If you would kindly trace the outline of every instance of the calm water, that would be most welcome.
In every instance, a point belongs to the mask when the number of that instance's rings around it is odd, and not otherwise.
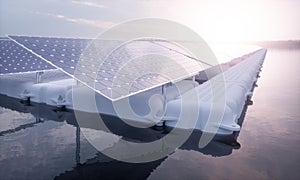
[[[194,179],[300,179],[300,60],[300,50],[270,50],[268,52],[260,78],[254,91],[253,104],[245,108],[246,114],[242,124],[242,129],[240,133],[235,135],[240,146],[232,146],[225,142],[216,140],[212,142],[204,149],[197,148],[199,133],[195,133],[187,143],[166,158],[154,162],[141,164],[135,164],[120,162],[106,157],[91,146],[79,131],[74,120],[73,112],[57,112],[48,107],[40,106],[25,106],[17,101],[1,96],[0,119],[0,179],[99,179]],[[163,132],[152,130],[135,135],[139,137],[144,136],[162,137]],[[103,149],[112,146],[110,142],[105,140],[110,134],[103,132]],[[96,130],[83,129],[92,133]],[[135,134],[128,134],[133,138]]]

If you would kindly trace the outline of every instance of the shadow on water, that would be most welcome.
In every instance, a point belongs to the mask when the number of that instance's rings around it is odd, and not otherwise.
[[[99,152],[98,152],[92,157],[81,163],[81,143],[80,128],[76,121],[74,111],[70,110],[59,110],[55,107],[53,107],[43,104],[23,102],[17,99],[8,97],[0,94],[0,106],[6,108],[19,112],[32,114],[35,118],[35,122],[32,122],[20,125],[14,128],[6,130],[0,132],[0,137],[15,133],[22,130],[32,128],[39,128],[35,126],[47,121],[64,122],[76,128],[75,139],[76,148],[74,157],[76,164],[74,165],[72,170],[60,170],[55,174],[59,174],[55,179],[75,179],[90,178],[95,179],[105,177],[109,179],[123,178],[130,179],[144,179],[148,177],[152,171],[158,167],[167,157],[152,162],[144,163],[128,163],[115,160]],[[235,132],[230,135],[216,135],[210,143],[205,148],[199,148],[198,145],[202,132],[198,130],[194,130],[191,135],[183,145],[179,149],[196,151],[206,155],[210,155],[215,157],[226,156],[230,155],[234,149],[238,149],[242,146],[237,141],[240,132]],[[101,116],[106,125],[114,134],[122,136],[123,139],[134,142],[138,141],[143,142],[150,142],[161,138],[170,132],[171,128],[166,127],[162,129],[153,127],[140,129],[128,125],[118,118],[104,115],[105,116]],[[242,128],[243,121],[244,121],[248,106],[253,104],[250,97],[246,102],[241,115],[237,122]],[[84,128],[94,129],[94,127],[89,127],[89,124],[94,124],[88,122]],[[254,83],[252,92],[256,86]]]

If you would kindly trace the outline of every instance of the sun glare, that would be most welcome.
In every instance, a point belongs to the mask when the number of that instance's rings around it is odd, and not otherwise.
[[[186,25],[194,30],[207,41],[220,42],[234,42],[253,41],[263,39],[266,35],[270,34],[268,27],[268,23],[271,23],[271,20],[277,17],[276,12],[278,11],[274,6],[269,12],[265,8],[269,2],[251,1],[236,1],[232,0],[226,1],[204,1],[196,1],[196,0],[191,3],[182,3],[182,1],[175,1],[173,7],[168,7],[164,15],[164,17],[178,21]],[[272,26],[274,27],[279,26],[279,22]]]

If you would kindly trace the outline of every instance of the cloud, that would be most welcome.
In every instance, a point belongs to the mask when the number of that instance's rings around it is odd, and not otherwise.
[[[63,15],[55,15],[53,16],[59,19],[62,19],[67,21],[80,24],[87,25],[100,28],[107,28],[111,27],[115,25],[115,23],[108,21],[97,21],[88,19],[80,18],[70,18]]]
[[[94,7],[101,8],[105,8],[105,6],[95,2],[85,1],[72,1],[72,3],[81,5]]]
[[[63,15],[57,14],[46,13],[36,12],[32,12],[35,14],[41,15],[45,15],[50,16],[55,18],[64,20],[70,22],[76,23],[78,24],[87,25],[99,28],[105,28],[103,29],[109,28],[115,25],[116,25],[116,23],[109,21],[98,21],[89,19],[81,18],[71,18]]]

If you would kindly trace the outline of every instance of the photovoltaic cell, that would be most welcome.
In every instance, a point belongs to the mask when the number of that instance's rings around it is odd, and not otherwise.
[[[102,95],[114,101],[163,85],[170,82],[175,82],[192,76],[203,70],[199,62],[192,59],[181,53],[158,45],[151,40],[138,40],[127,43],[113,50],[111,54],[101,61],[98,59],[102,52],[103,46],[100,44],[107,45],[107,40],[96,40],[86,39],[56,38],[39,37],[17,36],[10,36],[10,38],[37,54],[47,61],[83,83]],[[110,40],[110,43],[118,43]],[[97,44],[95,48],[90,47]]]
[[[0,42],[0,75],[18,73],[30,72],[48,70],[56,69],[55,67],[51,66],[51,65],[35,55],[22,47],[13,41],[8,39],[1,39]]]

